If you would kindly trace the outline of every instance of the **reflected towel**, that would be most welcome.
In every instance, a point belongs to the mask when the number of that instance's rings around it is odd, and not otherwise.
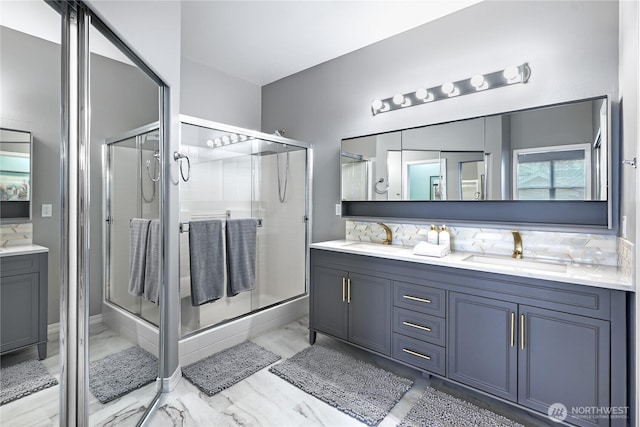
[[[413,254],[418,255],[430,256],[435,257],[443,257],[449,254],[450,250],[446,246],[442,245],[437,245],[430,243],[422,241],[415,246],[413,250]]]
[[[198,306],[224,297],[224,254],[222,228],[222,220],[204,220],[202,221],[190,221],[189,226],[190,279],[191,283],[191,300],[193,306]]]
[[[143,298],[151,302],[159,303],[160,275],[160,252],[161,242],[160,223],[159,219],[153,219],[150,223],[148,232],[146,252],[146,260],[144,280]]]
[[[133,295],[138,296],[143,295],[145,273],[148,231],[151,220],[147,219],[133,218],[130,222],[130,271],[128,292]]]
[[[256,283],[257,234],[257,219],[229,219],[226,224],[226,232],[227,266],[228,270],[227,281],[227,296],[234,296],[241,292],[248,291],[255,289]]]

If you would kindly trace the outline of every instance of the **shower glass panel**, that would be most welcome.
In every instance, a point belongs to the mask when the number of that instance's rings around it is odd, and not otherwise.
[[[180,182],[180,261],[181,331],[183,336],[301,296],[306,294],[307,260],[308,187],[307,172],[308,150],[305,144],[277,137],[271,140],[265,135],[234,128],[230,131],[199,124],[204,123],[194,119],[199,125],[182,122],[181,127],[181,152],[189,157],[190,165],[189,180]],[[199,306],[192,306],[188,222],[209,219],[234,219],[252,218],[258,220],[257,239],[256,287],[252,290],[229,296],[224,282],[225,294],[218,300]],[[187,166],[183,163],[183,172],[187,173]],[[220,253],[225,260],[225,266],[227,253]]]
[[[159,219],[159,137],[157,124],[153,124],[127,133],[127,134],[109,139],[106,146],[107,186],[106,212],[107,240],[106,244],[105,289],[106,300],[158,326],[159,322],[159,309],[157,305],[137,296],[132,295],[128,292],[130,260],[130,219],[135,218]]]

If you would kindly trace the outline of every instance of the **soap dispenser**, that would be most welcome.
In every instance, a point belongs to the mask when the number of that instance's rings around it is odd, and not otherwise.
[[[450,251],[451,246],[450,245],[450,234],[445,225],[442,225],[441,231],[439,232],[438,237],[439,245],[444,246],[445,246],[447,251]]]
[[[427,242],[431,244],[438,245],[439,237],[438,233],[436,229],[435,225],[431,225],[430,229],[427,234]]]

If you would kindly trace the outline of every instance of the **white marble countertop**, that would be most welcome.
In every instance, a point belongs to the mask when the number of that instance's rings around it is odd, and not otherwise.
[[[0,247],[0,257],[20,255],[25,255],[38,253],[49,252],[49,248],[38,245],[32,244],[27,245],[20,245],[4,247]]]
[[[310,244],[311,248],[321,249],[353,254],[373,256],[390,259],[494,273],[570,283],[595,287],[628,291],[636,291],[630,279],[622,274],[617,267],[587,264],[565,263],[530,259],[516,260],[506,256],[489,255],[467,252],[454,252],[442,258],[414,255],[412,247],[394,245],[386,246],[381,244],[360,242],[348,240],[336,240]]]

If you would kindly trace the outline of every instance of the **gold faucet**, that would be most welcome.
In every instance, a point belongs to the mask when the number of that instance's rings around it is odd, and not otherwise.
[[[522,239],[520,233],[516,230],[511,230],[514,240],[514,249],[512,255],[513,258],[518,259],[522,259],[523,255],[523,246]]]
[[[386,238],[383,243],[385,245],[390,245],[392,241],[392,232],[390,228],[386,225],[382,223],[378,223],[378,225],[382,226],[385,229],[386,233]]]

